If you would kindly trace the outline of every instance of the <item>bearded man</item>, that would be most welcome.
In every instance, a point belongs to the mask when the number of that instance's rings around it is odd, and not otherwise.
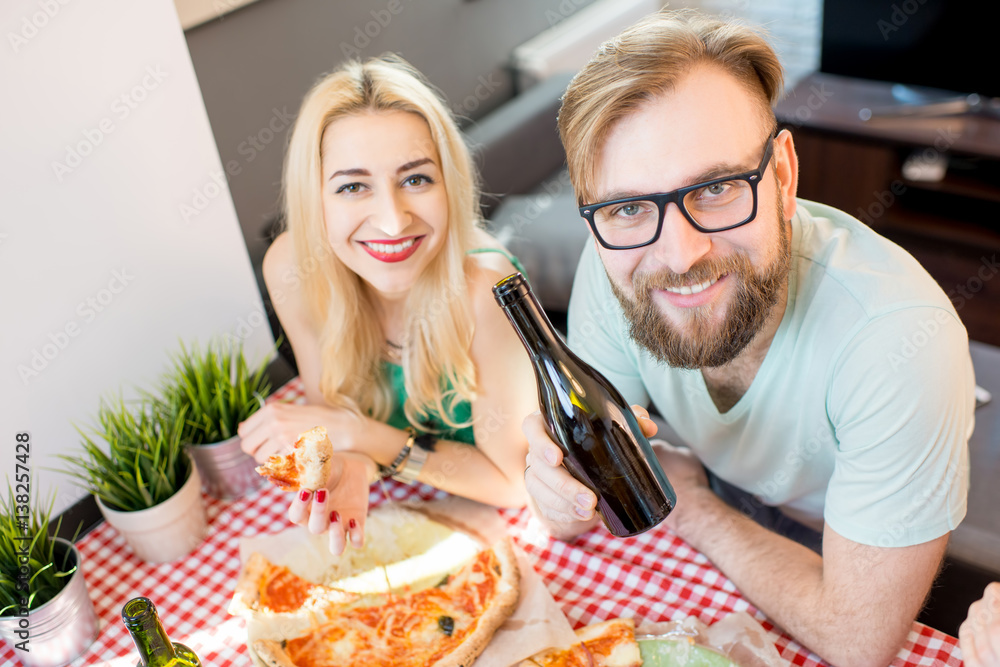
[[[912,256],[841,211],[796,198],[797,160],[790,131],[778,131],[772,109],[781,89],[782,69],[768,42],[748,28],[690,13],[659,13],[605,44],[572,82],[564,97],[558,123],[580,209],[594,237],[579,263],[569,313],[569,345],[639,407],[653,405],[688,448],[658,446],[657,454],[678,495],[677,506],[667,520],[677,534],[711,559],[757,607],[813,651],[839,667],[888,664],[904,642],[942,561],[949,533],[964,518],[968,483],[967,443],[973,427],[974,381],[966,331],[945,294]],[[568,539],[595,526],[595,495],[561,468],[562,456],[537,413],[523,423],[530,446],[525,477],[535,513],[557,537]]]

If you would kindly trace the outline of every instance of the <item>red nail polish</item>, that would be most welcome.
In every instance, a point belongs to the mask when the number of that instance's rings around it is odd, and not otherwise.
[[[332,511],[330,515],[330,519],[331,523],[336,523],[340,521],[340,516],[338,511]]]
[[[356,520],[352,518],[352,519],[349,520],[349,529],[353,530],[355,529],[357,525]]]
[[[302,490],[300,493],[300,499],[304,502],[309,500],[311,493],[310,491],[306,490]]]
[[[316,491],[315,500],[317,503],[321,503],[325,502],[327,493],[326,489],[320,489]]]

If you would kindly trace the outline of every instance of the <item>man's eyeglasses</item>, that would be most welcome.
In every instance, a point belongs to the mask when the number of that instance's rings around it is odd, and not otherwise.
[[[692,226],[704,233],[718,232],[735,228],[750,222],[757,214],[757,185],[761,180],[772,155],[774,134],[767,139],[761,161],[757,169],[744,173],[715,179],[678,189],[668,193],[644,195],[598,203],[580,207],[580,213],[589,223],[601,245],[609,249],[634,249],[654,243],[661,234],[667,204],[675,203]]]

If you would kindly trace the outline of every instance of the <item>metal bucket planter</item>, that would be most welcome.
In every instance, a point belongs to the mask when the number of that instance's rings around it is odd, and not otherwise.
[[[257,464],[255,460],[241,449],[241,437],[235,436],[219,443],[186,446],[188,451],[195,462],[202,480],[203,491],[210,496],[222,500],[234,500],[250,495],[262,487],[266,480],[254,471]]]
[[[191,465],[189,477],[183,486],[171,497],[152,507],[135,511],[122,511],[109,508],[97,497],[97,504],[106,521],[122,535],[137,557],[149,563],[162,563],[176,560],[193,551],[203,540],[207,532],[207,522],[204,504],[201,493],[201,482],[196,465]]]
[[[53,538],[60,548],[72,551],[71,559],[78,567],[62,590],[53,598],[41,606],[30,611],[26,620],[27,628],[23,627],[24,617],[0,617],[0,635],[15,648],[15,652],[24,667],[63,667],[83,654],[96,638],[99,632],[98,619],[93,606],[80,565],[80,555],[74,544],[62,538]],[[16,645],[25,640],[24,636],[17,633],[27,630],[27,651],[17,650]]]

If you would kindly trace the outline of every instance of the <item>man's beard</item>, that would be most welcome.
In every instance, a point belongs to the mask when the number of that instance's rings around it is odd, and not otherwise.
[[[611,286],[630,324],[630,336],[657,359],[674,367],[693,369],[718,367],[733,361],[763,328],[771,311],[778,301],[788,276],[790,264],[790,241],[779,197],[778,205],[779,245],[778,258],[758,272],[754,269],[745,251],[738,251],[722,259],[706,260],[697,264],[684,274],[677,274],[667,269],[653,273],[634,274],[633,281],[635,296],[634,301],[611,280]],[[737,291],[721,324],[713,327],[713,306],[706,306],[689,309],[685,332],[667,320],[652,299],[652,291],[701,283],[726,275],[737,283]],[[765,222],[757,219],[753,224]]]

